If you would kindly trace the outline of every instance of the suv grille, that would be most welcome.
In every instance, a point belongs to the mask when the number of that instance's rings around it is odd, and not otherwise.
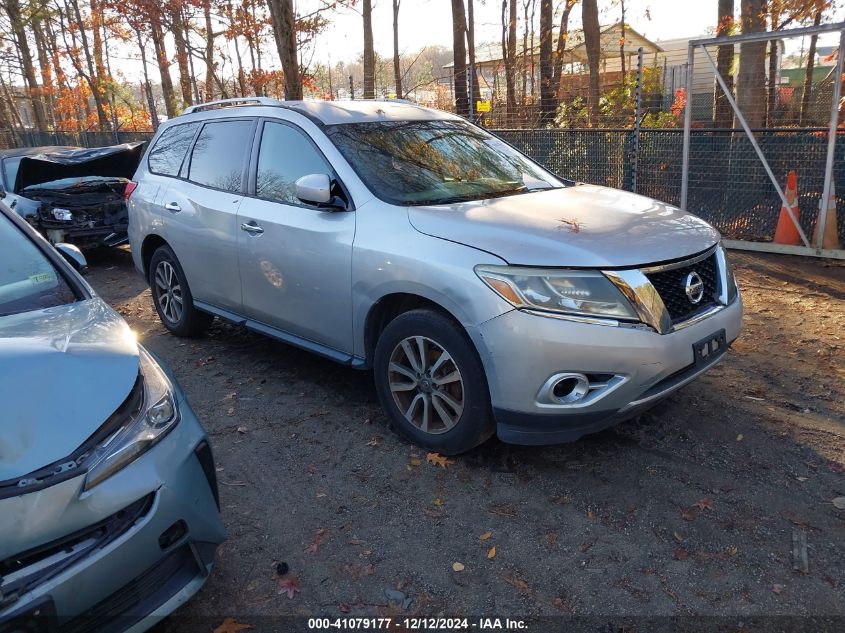
[[[659,294],[670,316],[673,325],[686,320],[705,310],[710,308],[716,304],[719,290],[719,276],[716,255],[715,252],[705,259],[690,265],[684,265],[674,269],[645,273],[647,277]],[[700,302],[695,304],[690,301],[686,294],[686,279],[690,272],[695,272],[700,276],[704,286],[704,295]]]

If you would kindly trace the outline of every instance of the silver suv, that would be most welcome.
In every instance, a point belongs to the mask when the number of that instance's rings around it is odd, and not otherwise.
[[[741,329],[742,304],[719,234],[702,220],[655,200],[609,188],[571,182],[551,174],[500,139],[454,115],[400,102],[289,102],[252,98],[199,105],[161,126],[137,172],[129,203],[129,235],[136,267],[149,280],[156,309],[165,327],[178,336],[197,335],[217,316],[360,369],[372,369],[380,401],[397,431],[413,442],[446,455],[467,451],[495,433],[504,441],[522,444],[564,443],[636,415],[718,363]]]

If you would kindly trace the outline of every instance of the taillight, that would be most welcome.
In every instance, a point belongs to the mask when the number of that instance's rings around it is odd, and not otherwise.
[[[126,184],[124,194],[124,199],[127,203],[131,195],[137,187],[139,183],[131,181]]]

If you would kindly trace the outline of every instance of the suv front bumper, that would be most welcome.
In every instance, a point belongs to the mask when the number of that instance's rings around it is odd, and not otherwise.
[[[741,300],[738,296],[730,305],[688,327],[666,334],[659,334],[651,330],[626,327],[615,327],[557,319],[514,310],[483,323],[472,333],[486,371],[499,439],[505,442],[529,445],[551,444],[573,441],[586,434],[598,431],[641,413],[709,369],[721,360],[727,349],[696,365],[693,349],[694,344],[722,330],[729,345],[739,335],[743,310]],[[542,388],[554,375],[566,372],[614,377],[612,388],[579,404],[557,404],[541,397]]]

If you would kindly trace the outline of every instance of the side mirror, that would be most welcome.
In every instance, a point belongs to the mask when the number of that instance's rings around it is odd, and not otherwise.
[[[66,243],[57,243],[53,246],[75,270],[81,274],[85,274],[88,268],[86,258],[78,247],[72,244]]]
[[[325,204],[332,201],[331,186],[331,181],[328,175],[324,174],[311,174],[300,177],[296,182],[295,196],[303,202],[314,204]]]

